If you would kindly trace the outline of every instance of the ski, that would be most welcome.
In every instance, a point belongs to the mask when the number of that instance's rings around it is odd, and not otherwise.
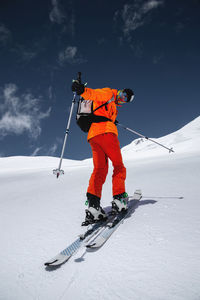
[[[87,248],[98,248],[102,246],[108,239],[112,234],[119,226],[119,225],[123,223],[124,219],[128,217],[132,212],[142,197],[142,195],[141,190],[136,190],[133,196],[131,201],[130,201],[128,206],[128,210],[124,211],[123,211],[117,215],[114,219],[110,220],[105,224],[103,229],[99,234],[95,235],[95,237],[91,239],[90,240],[86,245]]]
[[[133,197],[129,197],[130,199],[134,199],[129,202],[129,206],[128,210],[117,215],[118,216],[108,213],[108,218],[106,219],[90,225],[84,234],[80,234],[74,242],[73,242],[53,258],[43,264],[47,267],[57,267],[66,262],[81,249],[81,247],[85,246],[89,248],[97,248],[101,246],[109,237],[112,233],[119,225],[128,214],[130,214],[132,206],[134,206],[135,202],[141,198],[141,191],[136,190]],[[108,229],[112,230],[107,232]]]
[[[109,217],[105,220],[100,221],[97,223],[91,224],[84,234],[80,234],[76,240],[71,244],[68,246],[57,255],[48,261],[44,263],[45,266],[50,267],[56,267],[64,263],[70,259],[79,249],[90,241],[90,239],[94,238],[96,235],[101,233],[101,231],[107,223],[112,221],[114,218],[114,216],[110,215],[107,216]]]

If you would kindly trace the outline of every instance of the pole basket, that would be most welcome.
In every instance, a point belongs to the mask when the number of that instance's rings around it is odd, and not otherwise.
[[[54,169],[53,172],[54,176],[55,174],[58,179],[59,175],[64,175],[64,170],[56,169]]]

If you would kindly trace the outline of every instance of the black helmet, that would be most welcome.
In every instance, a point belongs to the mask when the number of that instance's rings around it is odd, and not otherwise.
[[[132,90],[128,88],[124,88],[126,89],[123,89],[123,93],[127,94],[126,95],[126,100],[127,98],[126,102],[132,102],[134,98],[134,94]]]
[[[127,88],[126,89],[120,90],[118,90],[117,95],[117,100],[119,104],[125,103],[132,102],[134,98],[134,94],[132,90]]]

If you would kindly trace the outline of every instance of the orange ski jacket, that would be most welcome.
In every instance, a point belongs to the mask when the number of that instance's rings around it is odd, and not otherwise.
[[[117,91],[118,90],[109,88],[95,89],[87,88],[86,86],[84,93],[80,95],[86,100],[92,100],[93,102],[93,110],[96,110],[95,109],[109,100],[113,97],[114,97],[112,102],[111,102],[94,112],[95,115],[104,116],[112,120],[113,121],[109,121],[97,123],[92,123],[92,124],[88,133],[87,141],[88,139],[88,141],[92,138],[100,134],[102,134],[110,132],[116,134],[118,137],[118,131],[116,126],[114,123],[118,114],[117,107],[114,100],[115,100],[117,95]]]

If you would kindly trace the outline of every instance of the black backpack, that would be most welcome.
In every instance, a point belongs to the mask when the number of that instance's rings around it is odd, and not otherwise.
[[[112,120],[106,117],[102,116],[98,116],[93,113],[103,106],[107,109],[107,104],[108,104],[113,101],[114,101],[114,95],[112,98],[105,103],[101,105],[94,110],[93,109],[93,101],[91,100],[85,100],[82,98],[81,97],[78,103],[77,113],[76,117],[76,121],[81,130],[85,132],[88,132],[90,128],[92,123],[97,123],[101,122],[110,121],[112,122]]]

